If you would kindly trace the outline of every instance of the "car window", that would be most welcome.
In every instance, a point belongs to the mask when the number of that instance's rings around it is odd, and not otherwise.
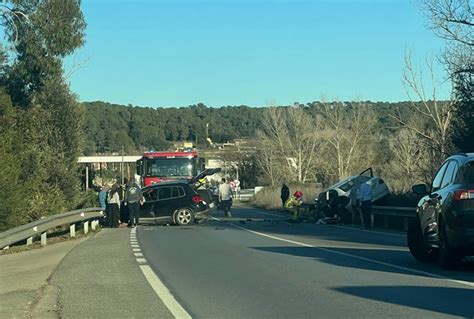
[[[346,192],[353,188],[353,187],[357,187],[361,184],[369,179],[369,177],[364,175],[362,176],[358,176],[345,183],[338,187],[343,191]]]
[[[180,186],[175,186],[177,187],[173,187],[172,192],[172,197],[176,198],[179,197],[183,197],[184,195],[184,189]]]
[[[442,181],[441,184],[440,189],[444,188],[451,184],[451,182],[452,182],[458,167],[457,162],[453,161],[450,161],[448,165]]]
[[[472,162],[468,162],[464,167],[464,174],[465,182],[469,184],[474,184],[474,161],[470,161]]]
[[[156,189],[148,189],[143,192],[143,195],[146,201],[155,201],[157,198],[157,193]]]
[[[168,199],[172,197],[172,187],[162,187],[158,189],[158,200],[163,200]]]
[[[433,180],[432,185],[432,191],[436,191],[436,190],[440,189],[441,184],[444,173],[449,162],[446,162],[438,171]]]

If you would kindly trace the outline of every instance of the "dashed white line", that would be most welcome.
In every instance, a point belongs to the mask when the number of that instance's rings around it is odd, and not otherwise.
[[[135,257],[143,257],[143,254],[141,253],[136,252],[138,253],[134,253]]]

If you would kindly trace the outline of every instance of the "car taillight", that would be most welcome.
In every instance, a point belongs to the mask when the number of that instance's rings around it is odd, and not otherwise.
[[[459,190],[454,193],[453,200],[457,200],[455,201],[461,200],[474,199],[474,190]]]
[[[197,195],[198,196],[194,196],[193,195],[192,200],[194,203],[199,203],[203,202],[203,198],[202,197]]]

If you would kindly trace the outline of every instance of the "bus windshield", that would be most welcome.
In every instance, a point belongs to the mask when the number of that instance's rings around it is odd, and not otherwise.
[[[195,171],[192,159],[186,158],[156,158],[146,160],[145,165],[145,176],[150,177],[190,177],[194,175]]]

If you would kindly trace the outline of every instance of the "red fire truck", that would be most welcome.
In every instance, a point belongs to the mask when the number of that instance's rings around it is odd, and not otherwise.
[[[144,153],[142,158],[137,161],[137,174],[141,177],[140,182],[141,186],[148,186],[154,183],[158,183],[162,181],[171,180],[185,179],[189,180],[204,171],[205,167],[205,162],[204,158],[199,157],[198,151],[194,150],[190,151],[163,152],[153,151],[148,151]]]

